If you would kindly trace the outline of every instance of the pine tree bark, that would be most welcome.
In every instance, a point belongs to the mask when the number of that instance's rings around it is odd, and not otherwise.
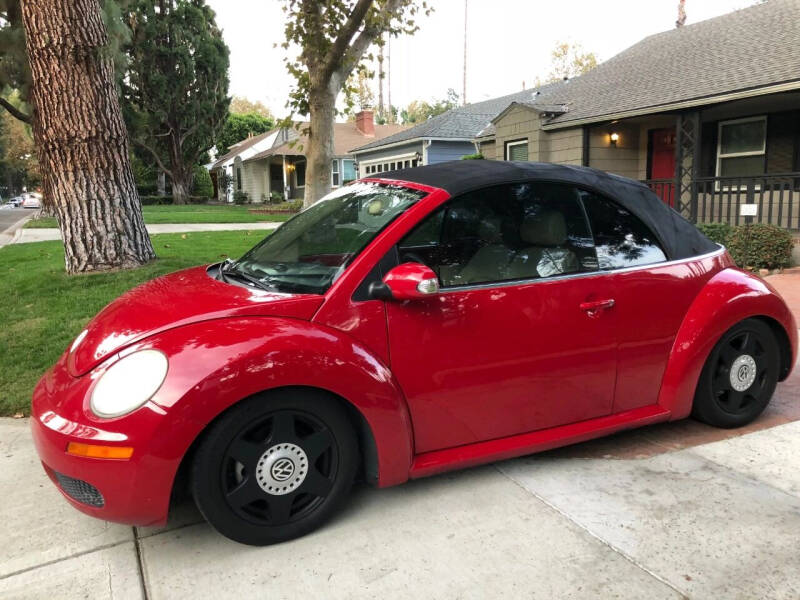
[[[66,269],[70,273],[137,267],[156,257],[143,221],[140,202],[129,160],[128,137],[122,117],[115,83],[112,59],[106,52],[108,37],[98,0],[22,0],[22,12],[33,82],[31,100],[34,109],[33,130],[43,178],[44,190],[58,217],[65,249]]]

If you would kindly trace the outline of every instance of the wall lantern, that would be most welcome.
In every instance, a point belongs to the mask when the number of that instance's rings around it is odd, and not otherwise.
[[[287,164],[286,168],[288,172],[291,172],[295,170],[295,165],[292,163],[288,164]]]
[[[619,134],[616,132],[612,132],[609,134],[610,144],[612,147],[616,147],[618,142],[620,138]]]

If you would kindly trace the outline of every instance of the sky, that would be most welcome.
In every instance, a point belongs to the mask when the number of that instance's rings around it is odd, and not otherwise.
[[[559,0],[555,2],[539,0],[468,0],[467,102],[475,102],[515,92],[532,85],[536,78],[546,76],[550,69],[550,53],[558,42],[580,43],[584,50],[594,52],[600,60],[608,59],[646,36],[673,28],[677,15],[678,0]],[[292,81],[284,66],[285,51],[278,46],[283,41],[284,17],[281,0],[206,0],[217,13],[217,20],[231,51],[231,94],[263,102],[279,117],[287,114],[286,101]],[[393,39],[390,44],[391,66],[391,101],[396,106],[404,106],[416,99],[428,100],[444,98],[449,87],[461,93],[463,86],[464,0],[433,0],[434,14],[419,19],[420,30],[416,34]],[[755,0],[686,0],[687,25],[752,5]]]

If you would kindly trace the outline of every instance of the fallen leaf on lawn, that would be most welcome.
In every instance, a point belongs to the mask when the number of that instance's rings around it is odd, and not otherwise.
[[[15,419],[20,419],[24,418],[24,414],[22,412],[18,412],[13,415],[14,420]]]
[[[169,248],[172,246],[169,244],[164,244],[164,248]]]
[[[182,234],[181,237],[181,239],[187,239],[187,235],[186,234]]]
[[[26,308],[31,308],[35,305],[31,304],[29,304],[24,307]]]

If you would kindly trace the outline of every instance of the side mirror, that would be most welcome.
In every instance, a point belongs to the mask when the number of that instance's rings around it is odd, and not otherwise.
[[[428,267],[419,263],[405,263],[395,267],[386,274],[381,283],[374,282],[369,286],[370,298],[377,299],[402,301],[420,299],[432,296],[439,292],[439,283],[436,274]]]

